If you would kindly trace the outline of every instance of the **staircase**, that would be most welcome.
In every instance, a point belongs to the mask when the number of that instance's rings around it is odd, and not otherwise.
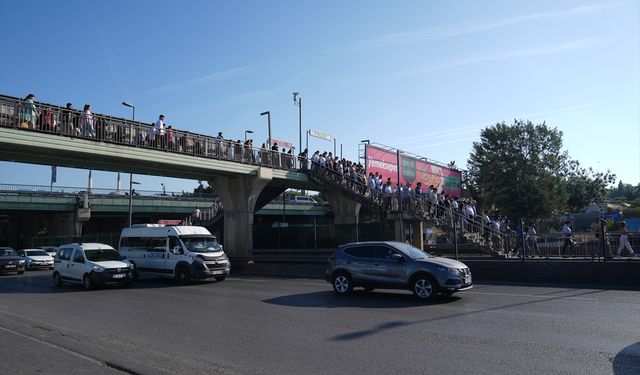
[[[505,235],[478,220],[471,220],[459,212],[451,212],[450,208],[439,204],[435,204],[435,209],[431,209],[430,203],[426,201],[425,197],[417,197],[412,194],[407,204],[406,200],[402,213],[436,226],[449,234],[453,231],[452,222],[456,222],[458,236],[462,237],[463,242],[474,244],[474,248],[487,255],[496,256],[504,256],[505,252],[503,242]],[[394,195],[387,204],[379,200],[372,198],[370,190],[366,185],[352,180],[332,170],[315,165],[312,169],[308,171],[310,178],[316,182],[323,184],[339,191],[351,199],[377,212],[384,214],[389,213],[399,213],[397,199]]]

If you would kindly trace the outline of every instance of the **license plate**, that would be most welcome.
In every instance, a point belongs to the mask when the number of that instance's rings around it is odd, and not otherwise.
[[[219,275],[224,273],[224,271],[218,270],[216,271],[211,271],[211,274],[214,275]]]
[[[126,276],[126,274],[116,274],[112,276],[114,277],[112,278],[116,279],[125,278]]]
[[[5,268],[16,268],[16,266],[14,265],[6,265]]]
[[[471,277],[469,276],[465,276],[464,279],[464,283],[467,284],[471,283]]]

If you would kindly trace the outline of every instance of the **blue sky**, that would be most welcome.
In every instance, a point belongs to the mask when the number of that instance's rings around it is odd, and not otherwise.
[[[58,104],[72,102],[76,108],[90,102],[95,112],[130,117],[130,110],[120,104],[124,99],[136,104],[136,119],[153,122],[161,112],[173,127],[213,135],[222,130],[227,138],[243,139],[246,128],[254,131],[253,137],[259,145],[267,138],[266,119],[258,114],[269,109],[272,114],[273,137],[298,143],[298,112],[292,101],[292,91],[299,91],[303,99],[303,129],[316,129],[336,136],[346,158],[356,159],[359,140],[368,139],[444,162],[454,161],[464,167],[473,143],[483,127],[518,118],[550,124],[564,132],[564,145],[572,157],[599,171],[610,170],[626,183],[640,183],[640,2],[635,0],[607,1],[328,1],[316,2],[294,1],[28,1],[0,0],[0,30],[3,36],[0,64],[0,93],[20,97],[32,92],[42,101]],[[0,162],[0,183],[49,184],[49,167]],[[139,176],[140,189],[160,190],[162,181],[170,191],[191,190],[196,182],[162,177]],[[59,168],[57,186],[86,186],[87,171]],[[115,187],[115,173],[94,172],[94,187]],[[329,142],[311,139],[310,149],[333,149]]]

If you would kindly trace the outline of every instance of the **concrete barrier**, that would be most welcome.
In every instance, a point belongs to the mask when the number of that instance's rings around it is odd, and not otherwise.
[[[604,263],[581,260],[539,260],[522,262],[518,260],[460,259],[470,268],[475,282],[491,281],[527,283],[584,284],[592,285],[636,287],[640,289],[640,261],[612,261]],[[316,278],[324,278],[325,263],[250,261],[232,261],[232,268],[234,272],[270,276]]]

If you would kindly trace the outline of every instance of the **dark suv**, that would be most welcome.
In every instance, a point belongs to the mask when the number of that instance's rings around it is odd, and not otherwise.
[[[350,293],[354,287],[362,287],[369,291],[378,288],[409,289],[419,298],[423,300],[430,300],[435,294],[451,295],[456,292],[472,288],[472,280],[470,271],[464,263],[451,259],[433,256],[410,245],[398,242],[361,242],[341,245],[329,259],[329,265],[325,274],[326,280],[332,284],[337,294],[344,295]]]

